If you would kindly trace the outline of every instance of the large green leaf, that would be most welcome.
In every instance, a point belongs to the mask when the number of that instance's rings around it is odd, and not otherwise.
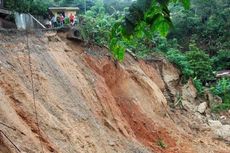
[[[190,7],[190,0],[181,0],[181,2],[182,2],[185,9],[189,9]]]

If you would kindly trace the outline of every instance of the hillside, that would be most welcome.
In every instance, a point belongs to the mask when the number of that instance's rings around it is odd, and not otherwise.
[[[202,115],[196,111],[200,101],[196,99],[196,91],[191,83],[184,85],[180,84],[180,72],[164,59],[158,58],[145,61],[136,61],[132,56],[128,55],[123,63],[115,63],[106,49],[96,46],[90,46],[83,43],[66,39],[65,33],[47,32],[37,31],[29,34],[17,31],[0,31],[0,131],[0,153],[11,153],[18,152],[16,148],[6,137],[7,136],[21,152],[28,153],[52,152],[61,153],[142,153],[229,153],[230,135],[228,131],[229,125],[212,126],[216,118],[210,115]],[[179,92],[183,99],[184,109],[170,108],[167,104],[176,99]],[[224,135],[218,130],[227,131]]]

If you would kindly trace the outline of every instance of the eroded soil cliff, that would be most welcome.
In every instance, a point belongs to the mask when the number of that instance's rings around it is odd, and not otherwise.
[[[84,43],[67,40],[64,34],[57,34],[53,32],[35,32],[27,34],[25,32],[1,31],[0,37],[0,152],[5,153],[18,152],[17,147],[21,152],[30,153],[48,152],[65,153],[116,153],[147,153],[151,152],[158,153],[229,153],[230,148],[227,143],[213,138],[213,134],[209,127],[206,127],[203,116],[196,115],[192,110],[170,110],[167,101],[174,100],[178,90],[182,93],[188,105],[193,105],[188,99],[195,99],[196,93],[192,84],[184,88],[180,83],[180,75],[179,71],[163,59],[144,61],[137,61],[128,55],[123,63],[115,64],[111,57],[106,49],[95,46],[84,45]]]

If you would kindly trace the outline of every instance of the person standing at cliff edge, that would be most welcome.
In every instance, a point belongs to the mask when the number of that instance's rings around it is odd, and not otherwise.
[[[75,17],[71,12],[70,17],[71,26],[72,25],[74,25],[74,21]]]

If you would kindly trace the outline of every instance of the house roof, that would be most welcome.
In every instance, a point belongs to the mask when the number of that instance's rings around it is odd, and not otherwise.
[[[230,77],[230,70],[225,70],[217,72],[216,77]]]
[[[79,8],[77,7],[49,7],[49,10],[79,10]]]

